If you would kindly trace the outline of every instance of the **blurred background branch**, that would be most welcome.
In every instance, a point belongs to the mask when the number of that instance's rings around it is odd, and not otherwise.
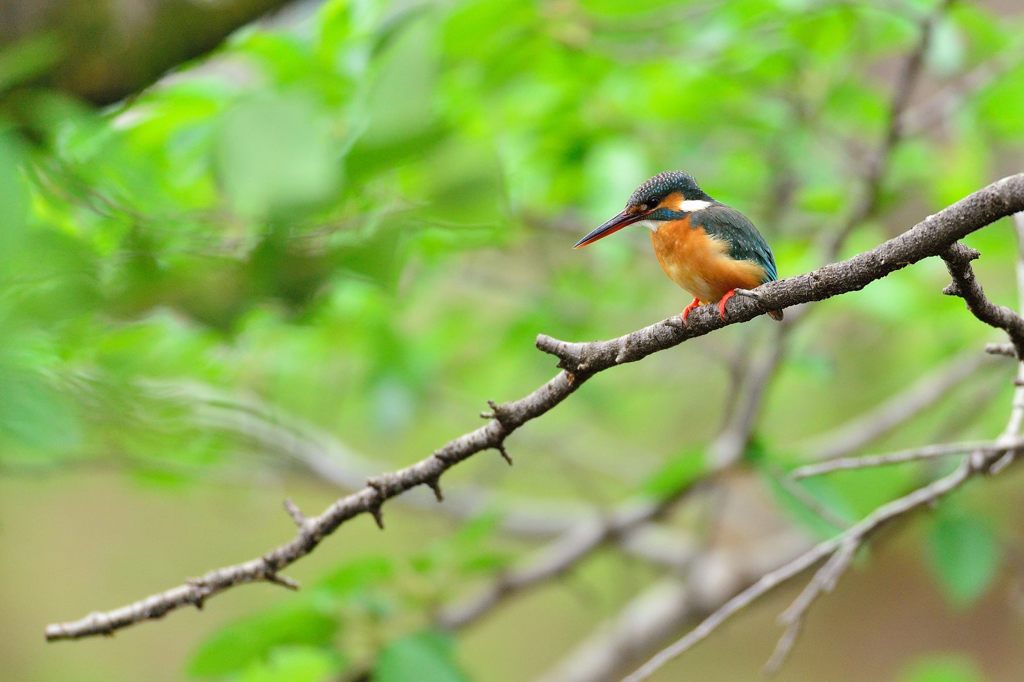
[[[230,33],[271,11],[293,4],[294,0],[213,0],[198,2],[187,0],[10,0],[0,5],[0,49],[17,49],[23,60],[21,65],[32,82],[43,83],[98,105],[108,105],[133,95],[155,82],[172,68],[215,49]]]

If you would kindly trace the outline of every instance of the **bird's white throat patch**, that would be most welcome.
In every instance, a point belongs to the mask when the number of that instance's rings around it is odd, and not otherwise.
[[[660,225],[659,221],[649,220],[643,220],[635,223],[640,226],[645,227],[652,232],[657,232]]]

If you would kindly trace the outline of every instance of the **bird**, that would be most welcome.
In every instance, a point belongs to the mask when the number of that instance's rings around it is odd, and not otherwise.
[[[635,189],[621,212],[587,234],[576,243],[574,248],[582,248],[631,225],[647,226],[658,263],[669,278],[693,296],[693,300],[680,314],[685,325],[689,314],[699,305],[716,302],[721,319],[726,320],[726,305],[738,289],[748,290],[779,278],[774,257],[769,245],[750,220],[739,211],[715,200],[700,188],[692,175],[682,171],[666,171],[652,177]],[[782,310],[770,310],[768,315],[779,322],[783,319]]]

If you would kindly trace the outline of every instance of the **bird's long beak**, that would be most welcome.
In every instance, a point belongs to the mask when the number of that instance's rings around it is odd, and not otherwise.
[[[641,221],[646,217],[644,213],[631,213],[624,210],[586,235],[575,244],[573,248],[581,248],[612,234],[634,223]]]

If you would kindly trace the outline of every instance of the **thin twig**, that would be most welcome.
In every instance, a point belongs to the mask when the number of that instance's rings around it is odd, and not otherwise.
[[[766,574],[754,584],[736,595],[686,635],[658,653],[632,674],[627,677],[624,682],[637,682],[648,679],[654,672],[704,639],[733,615],[782,583],[792,578],[831,555],[843,545],[855,542],[859,545],[868,537],[893,519],[923,506],[933,504],[957,488],[978,472],[966,459],[954,472],[880,507],[863,520],[838,536],[822,542],[778,569]],[[830,573],[841,566],[832,566]]]
[[[987,455],[1000,451],[1024,449],[1024,440],[1008,442],[975,442],[927,445],[923,447],[882,454],[836,459],[799,467],[790,473],[791,479],[798,480],[835,472],[853,470],[898,464],[927,459],[961,455],[974,451]]]
[[[854,206],[842,228],[829,236],[826,242],[826,251],[829,260],[834,260],[851,232],[868,217],[876,212],[881,196],[883,183],[892,153],[903,139],[906,132],[904,115],[922,73],[925,57],[932,40],[935,27],[952,4],[952,0],[943,0],[940,5],[922,21],[917,42],[902,64],[890,97],[886,124],[881,142],[868,162],[864,174],[863,188],[858,201]]]
[[[779,486],[824,522],[834,528],[841,530],[845,529],[849,524],[847,520],[838,515],[803,486],[797,483],[797,477],[772,469],[769,473]]]
[[[850,455],[888,434],[946,397],[950,391],[975,375],[978,370],[993,363],[993,359],[974,350],[969,350],[923,376],[905,389],[885,400],[872,409],[812,439],[798,448],[806,459],[830,460]]]
[[[671,506],[689,492],[691,486],[685,486],[674,495],[661,501],[629,505],[618,511],[606,522],[596,519],[590,524],[582,524],[543,549],[526,565],[501,575],[482,591],[461,602],[450,605],[440,611],[434,620],[443,627],[453,629],[464,627],[474,622],[505,600],[524,591],[563,575],[574,566],[601,547],[632,532],[642,525],[661,515]],[[684,538],[679,538],[686,546],[677,548],[677,555],[681,549],[684,562],[690,560],[696,551]]]
[[[948,86],[930,95],[920,103],[905,110],[902,123],[904,131],[909,135],[924,132],[939,122],[948,120],[959,104],[970,100],[971,96],[998,81],[1010,70],[1018,65],[1024,52],[1024,42],[1018,42],[1016,46],[1002,49],[989,60],[978,65]]]
[[[621,679],[623,671],[640,661],[654,643],[661,642],[695,619],[705,617],[720,603],[762,575],[807,549],[808,541],[804,533],[785,528],[754,537],[750,541],[724,548],[712,548],[697,555],[685,575],[659,581],[635,597],[539,678],[539,682],[614,682]]]
[[[1016,350],[1013,344],[1007,343],[987,343],[984,349],[986,353],[993,355],[1015,358],[1017,357]]]
[[[1005,306],[996,305],[986,298],[982,287],[975,275],[971,266],[971,261],[979,257],[979,252],[958,242],[949,246],[941,255],[953,280],[943,293],[962,298],[972,314],[984,323],[1006,331],[1017,352],[1017,357],[1024,357],[1024,318]]]

